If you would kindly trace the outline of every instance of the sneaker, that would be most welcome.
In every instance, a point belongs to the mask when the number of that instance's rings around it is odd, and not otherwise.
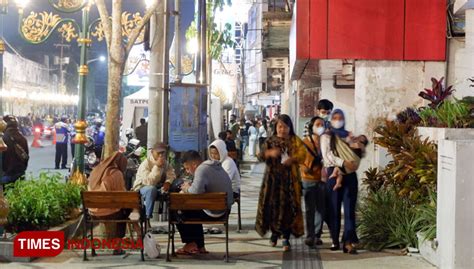
[[[291,250],[291,246],[289,241],[290,240],[287,239],[283,240],[282,244],[283,246],[283,250],[286,252]]]

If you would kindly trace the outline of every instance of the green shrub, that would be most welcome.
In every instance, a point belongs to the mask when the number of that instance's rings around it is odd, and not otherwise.
[[[454,101],[445,101],[436,108],[425,108],[421,109],[419,113],[421,120],[423,126],[432,127],[462,128],[467,128],[472,126],[472,119],[470,111],[470,105],[465,102],[456,100]]]
[[[426,203],[418,205],[416,209],[417,213],[416,224],[420,227],[420,231],[424,236],[424,240],[432,240],[436,238],[436,231],[437,225],[436,227],[437,205],[437,198],[436,193],[432,191],[429,195],[430,197],[430,201]]]
[[[396,247],[403,248],[408,246],[417,247],[417,240],[416,233],[419,229],[416,220],[417,217],[415,207],[406,199],[399,197],[397,193],[391,189],[385,189],[383,188],[376,192],[369,192],[368,196],[362,200],[360,211],[360,217],[358,227],[358,231],[362,244],[369,250],[379,251],[385,248],[391,248]]]
[[[81,202],[81,198],[80,194],[82,187],[70,184],[61,183],[62,176],[59,174],[41,173],[38,178],[31,178],[28,180],[20,180],[8,186],[5,195],[10,207],[7,229],[14,232],[19,232],[29,230],[43,230],[59,224],[63,223],[71,209],[78,208]]]

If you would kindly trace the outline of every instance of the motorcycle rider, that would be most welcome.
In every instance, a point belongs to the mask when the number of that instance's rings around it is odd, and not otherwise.
[[[68,119],[67,118],[66,116],[62,116],[60,121],[57,122],[54,126],[56,133],[56,146],[55,165],[55,169],[59,169],[59,166],[61,162],[61,169],[66,169],[67,157],[67,150],[69,138],[69,127],[67,123],[66,123]]]

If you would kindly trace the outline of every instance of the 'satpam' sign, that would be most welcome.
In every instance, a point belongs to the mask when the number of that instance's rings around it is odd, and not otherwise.
[[[130,104],[143,104],[148,105],[148,100],[142,99],[131,99],[130,102]]]

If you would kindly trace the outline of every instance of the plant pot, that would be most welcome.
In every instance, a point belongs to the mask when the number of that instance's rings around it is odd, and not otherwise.
[[[428,138],[436,143],[441,140],[474,140],[474,128],[446,128],[424,127],[417,127],[418,136],[419,134],[423,140],[424,139]]]
[[[418,248],[421,255],[424,259],[433,265],[439,268],[440,261],[439,260],[439,255],[437,245],[437,241],[436,239],[432,240],[425,240],[425,239],[424,235],[420,232],[417,233],[418,243]]]

